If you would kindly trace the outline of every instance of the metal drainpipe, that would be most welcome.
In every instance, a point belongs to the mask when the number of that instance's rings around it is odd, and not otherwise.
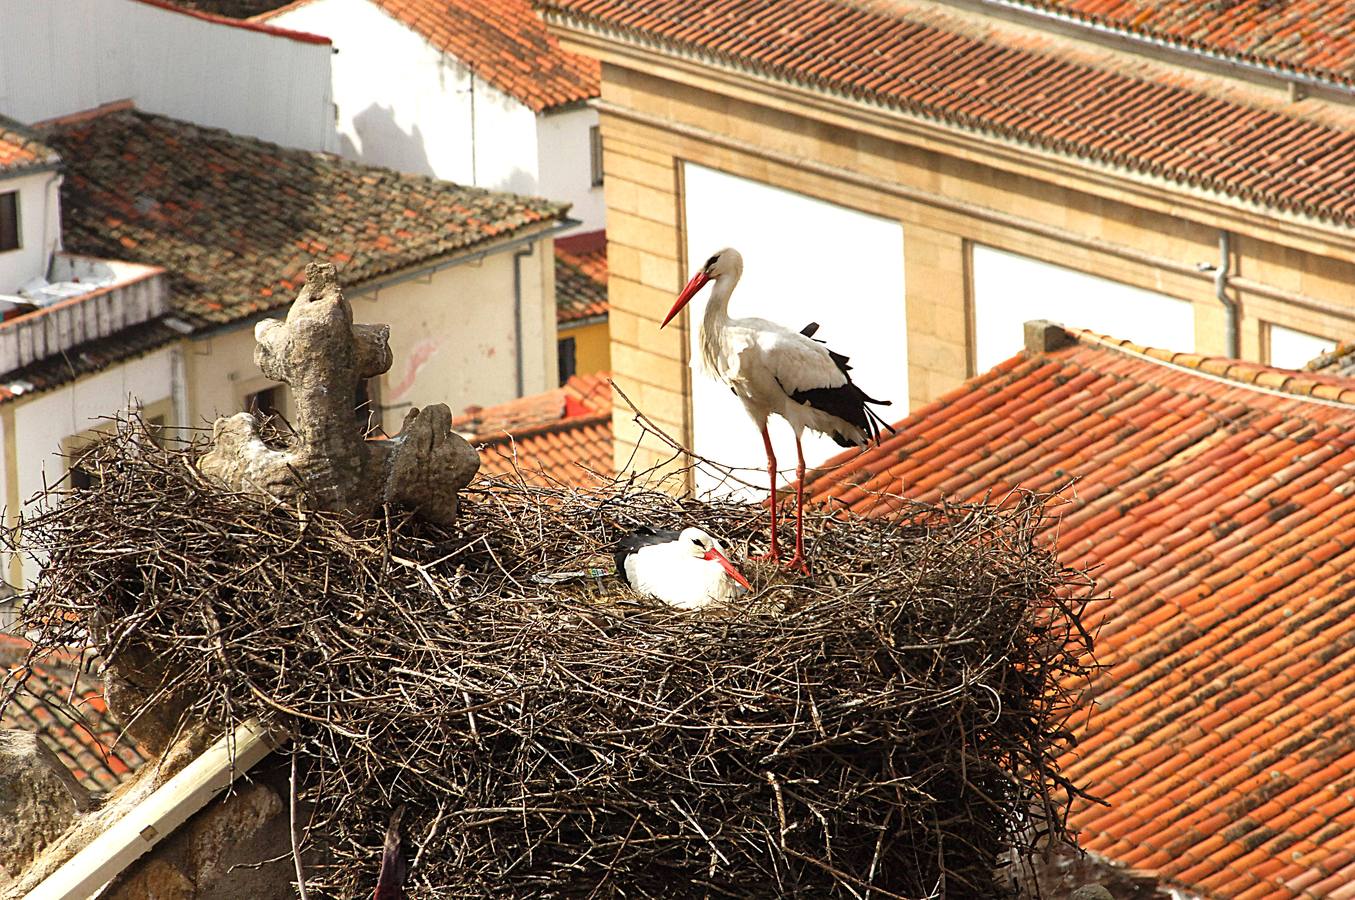
[[[523,258],[529,257],[534,253],[535,242],[513,253],[514,305],[513,311],[514,317],[516,362],[516,397],[524,397],[524,362],[522,308],[522,280],[520,263]]]
[[[475,96],[475,70],[470,67],[469,72],[470,98],[470,134],[471,156],[471,184],[478,187],[477,146],[476,109]]]
[[[1215,296],[1226,310],[1226,322],[1225,329],[1227,352],[1232,359],[1241,359],[1241,353],[1238,324],[1239,309],[1237,302],[1227,295],[1228,279],[1230,274],[1231,234],[1226,229],[1219,232],[1219,242],[1220,262],[1215,268],[1214,274]]]

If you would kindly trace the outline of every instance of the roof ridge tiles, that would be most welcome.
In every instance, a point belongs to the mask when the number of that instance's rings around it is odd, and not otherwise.
[[[1104,335],[1085,329],[1067,328],[1065,332],[1084,345],[1106,347],[1130,356],[1184,369],[1204,377],[1213,377],[1241,388],[1298,398],[1315,398],[1320,401],[1347,406],[1355,405],[1355,378],[1283,369],[1249,361],[1194,353],[1176,352],[1139,344],[1129,340]],[[1319,387],[1325,388],[1320,395],[1316,393]]]

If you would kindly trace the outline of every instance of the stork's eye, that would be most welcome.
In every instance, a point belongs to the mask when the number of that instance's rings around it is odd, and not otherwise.
[[[719,259],[719,255],[715,255],[710,257],[706,263],[704,268],[708,270],[715,266]]]
[[[693,544],[699,547],[703,545],[699,538],[693,538],[692,541]]]

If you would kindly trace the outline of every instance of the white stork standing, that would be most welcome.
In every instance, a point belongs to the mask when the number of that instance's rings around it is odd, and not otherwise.
[[[870,398],[850,380],[848,359],[812,337],[819,327],[813,322],[799,333],[762,318],[731,318],[728,313],[730,297],[741,276],[744,263],[738,251],[727,247],[713,255],[685,286],[661,326],[669,323],[706,283],[715,281],[700,330],[701,362],[707,373],[728,385],[761,431],[766,449],[771,490],[771,539],[769,552],[761,558],[780,559],[777,541],[776,485],[777,471],[773,447],[767,429],[768,417],[775,412],[787,420],[794,429],[797,455],[796,528],[796,553],[787,565],[809,574],[803,548],[802,509],[805,466],[800,436],[805,428],[828,435],[842,447],[863,446],[879,437],[879,426],[890,427],[867,404],[890,405]]]
[[[618,574],[636,591],[682,609],[696,609],[709,604],[730,600],[738,594],[738,586],[751,592],[751,585],[725,555],[719,542],[703,530],[691,526],[680,532],[643,527],[619,542],[614,556]]]

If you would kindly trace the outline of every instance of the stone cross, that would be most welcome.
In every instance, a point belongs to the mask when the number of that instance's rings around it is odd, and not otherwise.
[[[351,306],[342,294],[333,265],[313,262],[306,267],[306,281],[284,321],[269,319],[256,325],[255,361],[269,378],[289,384],[294,394],[296,438],[285,448],[270,447],[261,436],[255,415],[245,412],[215,420],[212,449],[199,460],[199,470],[232,488],[261,494],[282,501],[365,516],[374,514],[385,504],[412,509],[431,521],[447,524],[456,518],[458,492],[471,480],[480,465],[476,452],[451,429],[451,412],[445,403],[408,411],[399,435],[388,440],[366,440],[352,406],[359,380],[376,376],[390,369],[389,326],[353,324]]]

